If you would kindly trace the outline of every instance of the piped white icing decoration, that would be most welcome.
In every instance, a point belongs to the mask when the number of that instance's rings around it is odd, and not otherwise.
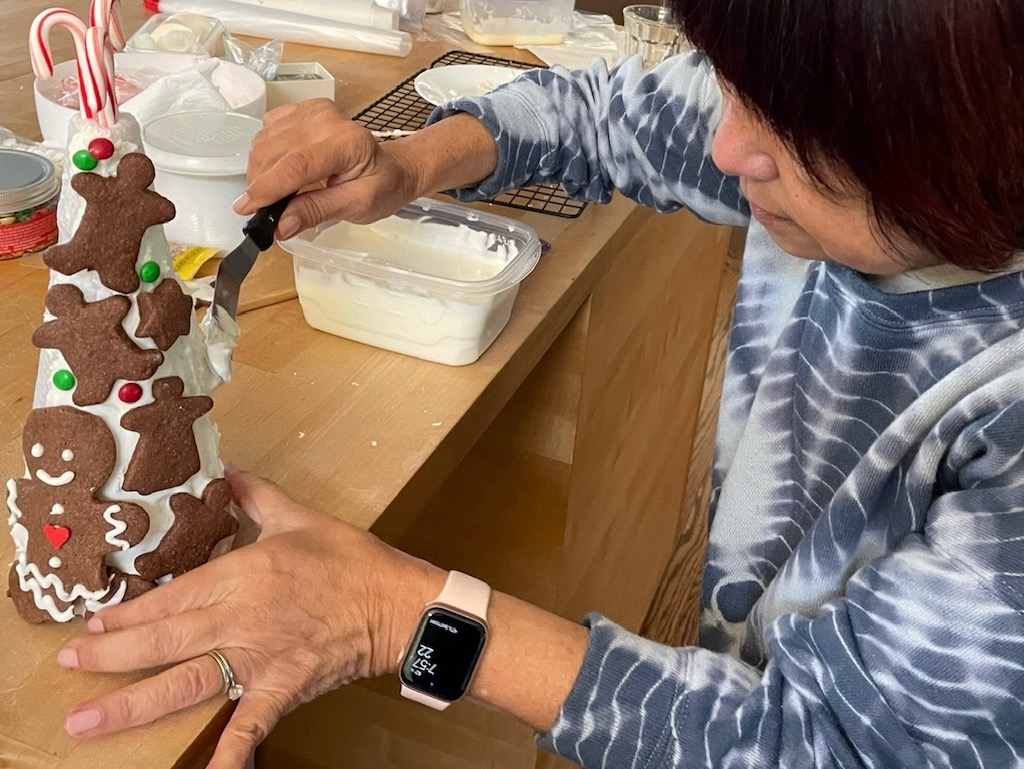
[[[118,589],[110,596],[100,596],[102,600],[85,598],[84,602],[85,611],[94,612],[105,606],[119,603],[123,600],[127,587],[127,580],[122,579]]]
[[[35,443],[31,448],[31,455],[35,458],[41,458],[44,453],[44,446],[40,443]]]
[[[56,503],[51,507],[50,515],[62,515],[65,513],[65,509],[62,504]]]
[[[65,462],[69,462],[73,461],[75,456],[73,451],[69,449],[66,449],[62,451],[61,457]]]
[[[56,569],[61,567],[62,563],[60,558],[54,556],[49,559],[48,563],[51,568]]]
[[[104,540],[113,546],[119,547],[123,551],[129,549],[130,545],[127,541],[118,537],[127,529],[127,524],[114,518],[113,515],[121,511],[121,507],[115,504],[108,507],[103,514],[103,518],[113,527],[111,531],[107,532]]]
[[[75,477],[75,473],[69,470],[56,477],[52,476],[44,470],[38,469],[36,472],[37,479],[46,484],[55,487],[64,486],[72,482]]]

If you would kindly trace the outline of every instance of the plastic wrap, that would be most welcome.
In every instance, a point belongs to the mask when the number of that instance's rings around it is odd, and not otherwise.
[[[237,2],[262,8],[293,12],[329,20],[378,28],[395,30],[399,28],[400,9],[385,6],[373,0],[235,0]]]
[[[276,79],[278,68],[283,56],[284,43],[279,40],[274,40],[258,47],[254,47],[225,33],[224,38],[225,60],[243,66],[259,75],[266,81],[272,81]]]
[[[412,47],[412,37],[403,32],[346,23],[288,11],[283,11],[231,0],[159,0],[158,8],[162,12],[190,11],[218,18],[230,32],[312,45],[401,57],[407,56]]]

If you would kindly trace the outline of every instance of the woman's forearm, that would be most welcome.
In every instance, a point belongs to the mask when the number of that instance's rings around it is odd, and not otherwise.
[[[409,136],[394,140],[384,145],[384,149],[411,168],[416,175],[416,196],[427,195],[441,191],[469,186],[485,179],[493,173],[498,163],[497,146],[492,136],[480,121],[471,115],[460,113],[440,121]]]

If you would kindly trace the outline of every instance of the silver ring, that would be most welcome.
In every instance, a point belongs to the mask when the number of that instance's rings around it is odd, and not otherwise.
[[[233,669],[222,654],[216,650],[212,650],[206,653],[215,660],[220,670],[224,684],[224,688],[222,694],[226,694],[230,700],[234,701],[239,699],[244,693],[244,689],[242,685],[236,682]]]

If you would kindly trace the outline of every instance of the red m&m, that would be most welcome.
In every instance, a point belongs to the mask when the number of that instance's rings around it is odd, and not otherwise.
[[[88,148],[89,153],[97,160],[105,160],[110,158],[114,155],[115,147],[112,141],[106,138],[101,137],[93,140],[89,143]]]
[[[143,392],[143,388],[138,383],[130,382],[121,386],[118,391],[118,396],[121,401],[127,403],[134,403],[141,399]]]

